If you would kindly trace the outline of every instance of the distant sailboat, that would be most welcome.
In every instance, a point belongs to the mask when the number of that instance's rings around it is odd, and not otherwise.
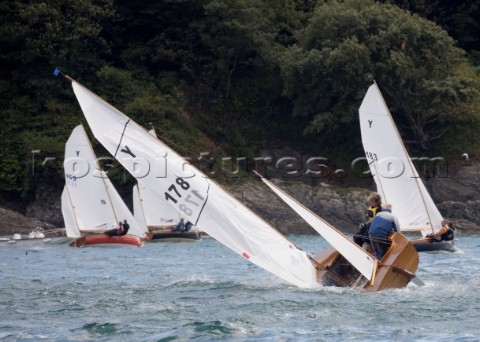
[[[83,126],[79,125],[73,131],[66,144],[65,153],[65,173],[66,183],[62,196],[62,213],[64,218],[67,236],[76,239],[71,245],[76,248],[86,245],[97,245],[114,244],[139,246],[143,243],[141,239],[146,237],[145,229],[138,224],[107,176],[105,172],[101,170]],[[118,221],[128,221],[130,228],[127,235],[121,236],[107,236],[104,232],[118,227]]]
[[[158,196],[156,192],[151,190],[148,186],[146,187],[139,183],[133,187],[134,216],[138,222],[144,222],[144,225],[148,227],[149,233],[149,237],[148,241],[155,242],[176,242],[197,241],[202,239],[196,227],[191,228],[187,231],[174,231],[175,225],[179,222],[182,217],[168,203]],[[153,137],[158,138],[154,129],[148,131]]]
[[[187,231],[174,231],[174,227],[181,219],[180,215],[166,203],[162,199],[158,199],[155,193],[148,188],[141,188],[141,185],[138,184],[133,187],[134,216],[137,222],[141,222],[149,229],[149,239],[146,241],[155,242],[184,242],[201,240],[201,236],[196,228],[190,229]],[[177,215],[175,218],[173,214]]]
[[[455,250],[453,241],[443,241],[439,243],[432,243],[431,239],[425,238],[427,234],[437,232],[441,227],[442,216],[428,192],[424,184],[406,150],[396,126],[376,83],[370,86],[360,107],[359,113],[362,141],[369,166],[377,187],[377,191],[382,197],[383,201],[393,205],[394,214],[398,219],[403,232],[420,231],[424,238],[411,240],[419,251],[434,250]]]
[[[139,184],[156,192],[157,196],[200,229],[246,259],[287,282],[303,288],[317,287],[320,280],[331,276],[332,272],[320,273],[325,269],[318,266],[319,262],[313,260],[303,251],[241,203],[161,141],[151,136],[147,131],[125,115],[81,85],[67,76],[71,82],[75,94],[85,116],[95,136],[110,153],[136,178]],[[404,287],[413,276],[407,273],[402,273],[405,278]],[[352,284],[336,282],[340,286],[352,286]]]

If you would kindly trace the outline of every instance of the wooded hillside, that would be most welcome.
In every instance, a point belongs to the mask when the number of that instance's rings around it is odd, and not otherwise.
[[[72,129],[84,120],[69,83],[53,76],[54,67],[58,67],[147,128],[154,127],[158,135],[180,153],[196,160],[200,153],[209,152],[206,160],[217,162],[225,157],[255,159],[261,150],[288,147],[298,153],[324,157],[332,166],[346,164],[363,154],[358,121],[358,107],[369,85],[376,80],[412,155],[453,157],[465,152],[475,153],[479,150],[480,108],[480,84],[478,74],[480,62],[480,1],[381,1],[359,0],[330,1],[272,0],[171,0],[167,1],[95,0],[55,0],[35,1],[1,0],[0,5],[0,94],[0,143],[2,154],[0,169],[0,201],[20,206],[34,200],[45,188],[61,189],[64,185],[62,168],[64,145]],[[104,165],[113,181],[130,189],[131,182],[117,164],[107,159]],[[97,155],[108,156],[96,142]]]

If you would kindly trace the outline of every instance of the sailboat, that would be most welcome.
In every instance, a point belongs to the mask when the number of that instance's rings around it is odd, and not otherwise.
[[[327,278],[336,284],[342,286],[352,286],[356,283],[344,282],[332,279],[335,271],[330,272],[327,268],[331,263],[322,264],[322,260],[314,259],[236,199],[216,183],[190,164],[163,142],[153,137],[141,126],[70,77],[64,76],[71,82],[74,93],[93,133],[97,139],[124,167],[143,187],[147,187],[157,194],[157,198],[169,204],[172,209],[184,216],[197,227],[247,260],[289,283],[302,288],[315,288]],[[406,270],[403,272],[393,272],[402,277],[402,281],[387,282],[381,287],[370,286],[372,291],[384,288],[405,286],[414,277]],[[370,281],[374,279],[378,261],[367,253],[362,253],[362,258],[369,258],[370,270],[362,270]]]
[[[155,192],[151,191],[148,187],[143,188],[138,184],[133,187],[133,202],[134,216],[137,221],[147,227],[149,231],[149,242],[185,242],[202,240],[197,228],[181,231],[175,231],[174,228],[181,218],[166,202],[157,198]]]
[[[359,116],[362,141],[369,167],[377,187],[377,192],[381,195],[384,202],[392,204],[394,213],[401,226],[401,231],[407,233],[420,232],[423,237],[411,240],[418,251],[445,250],[455,251],[454,241],[433,242],[427,235],[438,231],[441,227],[442,216],[428,192],[411,159],[403,143],[389,110],[376,83],[373,83],[369,88],[359,109]]]
[[[379,260],[358,245],[333,226],[307,208],[295,199],[257,173],[261,180],[328,242],[332,247],[311,259],[316,265],[318,279],[327,285],[362,287],[367,291],[373,292],[389,288],[403,288],[413,279],[418,285],[423,283],[415,275],[419,262],[418,253],[409,241],[401,234],[395,233],[389,237],[391,245],[385,255]]]
[[[147,236],[144,228],[138,224],[104,171],[100,168],[83,125],[78,125],[72,132],[66,144],[64,165],[66,182],[61,198],[62,212],[64,218],[67,236],[75,239],[69,246],[76,247],[99,245],[127,245],[139,247],[143,244],[142,238]],[[104,233],[109,230],[118,228],[118,222],[128,221],[130,228],[125,236],[109,236]]]
[[[142,184],[136,184],[133,188],[133,200],[134,216],[137,221],[147,227],[149,231],[149,239],[146,241],[155,242],[188,242],[201,240],[201,236],[197,228],[193,227],[187,230],[177,231],[174,230],[175,225],[183,218],[163,200],[158,198],[156,192],[147,187],[142,186]],[[158,139],[155,131],[153,128],[149,130],[149,134]]]

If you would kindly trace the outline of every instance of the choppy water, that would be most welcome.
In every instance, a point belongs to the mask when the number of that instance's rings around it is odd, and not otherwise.
[[[411,283],[406,289],[367,294],[360,289],[322,288],[314,290],[302,290],[284,283],[274,276],[258,268],[210,238],[194,243],[150,243],[141,248],[95,248],[73,249],[65,245],[46,245],[33,247],[7,246],[0,248],[0,341],[171,341],[175,340],[282,341],[480,341],[480,237],[460,235],[457,244],[463,251],[455,252],[421,253],[418,275],[427,285],[421,288]],[[322,237],[290,236],[292,240],[305,250],[316,254],[327,246]]]

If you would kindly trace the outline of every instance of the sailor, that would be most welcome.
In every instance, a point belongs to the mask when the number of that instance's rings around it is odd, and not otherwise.
[[[184,219],[182,217],[179,222],[174,226],[173,231],[182,231],[185,227]]]
[[[370,242],[369,237],[369,230],[371,222],[377,213],[382,211],[381,201],[381,197],[379,193],[374,192],[369,195],[368,202],[369,200],[370,205],[365,216],[366,221],[360,224],[357,233],[353,237],[354,242],[368,250]]]
[[[388,240],[388,236],[393,232],[400,232],[400,226],[396,217],[391,214],[392,206],[389,204],[384,204],[381,212],[379,212],[373,219],[370,226],[369,233],[370,242],[376,257],[380,261],[387,251],[390,245],[390,241]]]
[[[193,224],[189,221],[188,220],[182,230],[182,232],[187,232],[192,228]]]
[[[369,216],[370,214],[372,218],[376,216],[377,213],[382,211],[382,204],[381,206],[382,199],[380,194],[376,192],[372,192],[374,193],[371,193],[368,200],[369,200],[370,206],[368,209]]]
[[[122,234],[118,234],[121,235],[126,235],[128,232],[130,227],[129,224],[128,224],[126,219],[125,218],[123,225],[122,224],[123,230]]]
[[[440,230],[434,233],[426,235],[427,238],[431,238],[433,242],[450,241],[454,239],[454,229],[448,226],[445,220],[441,220],[441,226]]]
[[[109,236],[114,236],[123,235],[124,231],[124,229],[120,220],[118,224],[119,225],[118,228],[116,228],[106,231],[105,234]]]

